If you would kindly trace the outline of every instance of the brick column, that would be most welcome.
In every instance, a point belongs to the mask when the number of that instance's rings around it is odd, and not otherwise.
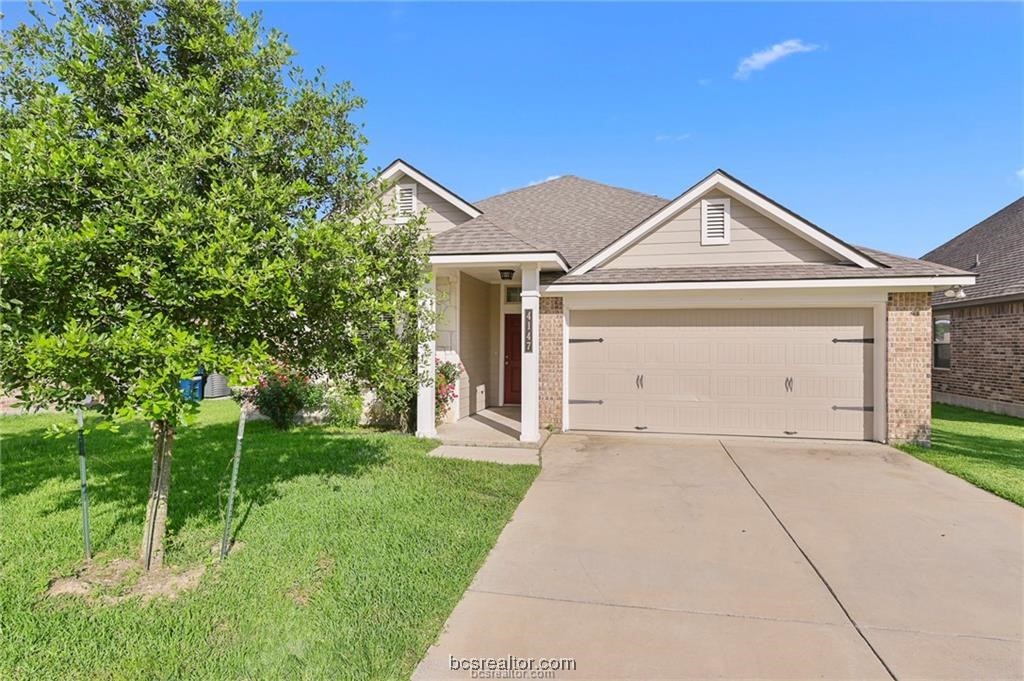
[[[887,372],[888,438],[890,442],[914,442],[930,444],[931,432],[932,317],[929,292],[897,292],[889,294],[887,308]]]
[[[540,427],[545,428],[550,427],[558,431],[562,430],[563,416],[563,352],[564,332],[563,299],[559,297],[541,297],[540,302],[540,366],[539,370],[540,388]]]

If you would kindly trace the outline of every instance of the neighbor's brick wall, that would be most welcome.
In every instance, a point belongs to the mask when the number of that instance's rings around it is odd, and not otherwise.
[[[541,428],[552,427],[556,430],[561,430],[562,424],[563,389],[563,299],[559,297],[540,297],[539,383],[539,423]]]
[[[951,366],[947,369],[935,369],[933,375],[933,389],[938,392],[969,397],[1024,405],[1024,300],[1004,303],[994,303],[944,310],[935,310],[935,314],[949,314],[951,318],[951,334],[950,338]]]
[[[905,442],[910,441],[929,443],[931,438],[931,400],[932,336],[930,294],[925,292],[899,292],[889,294],[887,309],[887,372],[888,438],[890,442]]]

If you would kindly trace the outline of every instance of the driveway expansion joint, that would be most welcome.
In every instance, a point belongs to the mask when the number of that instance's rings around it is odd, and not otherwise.
[[[736,460],[723,442],[719,439],[718,443],[727,456],[785,533],[818,577],[855,630],[888,674],[894,681],[898,681],[895,674],[870,641],[840,599],[831,585],[779,516]]]

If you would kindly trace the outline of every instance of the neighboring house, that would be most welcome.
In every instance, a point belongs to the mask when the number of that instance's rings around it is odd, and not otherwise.
[[[417,433],[434,436],[434,353],[460,360],[465,369],[453,418],[462,418],[492,406],[520,404],[520,440],[537,442],[540,429],[717,434],[894,441],[929,441],[931,405],[931,293],[974,282],[974,275],[954,268],[849,245],[718,169],[672,200],[566,175],[471,204],[407,163],[397,160],[382,172],[404,215],[425,211],[433,242],[431,261],[438,303],[442,308],[435,341],[421,348],[421,369],[429,378],[419,393]]]
[[[933,395],[936,401],[1024,418],[1024,196],[943,245],[924,255],[922,259],[967,270],[977,275],[977,284],[963,290],[961,296],[948,297],[941,292],[933,295],[934,349]]]

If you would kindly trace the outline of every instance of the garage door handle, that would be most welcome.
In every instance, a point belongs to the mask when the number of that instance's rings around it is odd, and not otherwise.
[[[637,389],[640,389],[640,375],[637,375],[635,379],[635,385]]]
[[[639,377],[640,384],[640,388],[644,390],[644,381],[645,375],[641,374]]]

